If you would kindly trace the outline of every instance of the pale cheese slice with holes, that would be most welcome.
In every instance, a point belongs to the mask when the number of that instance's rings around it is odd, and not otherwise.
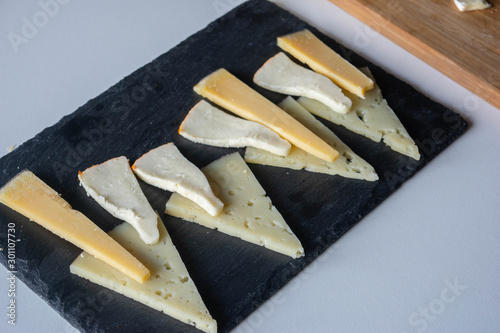
[[[145,154],[137,160],[132,167],[133,171],[145,182],[149,184],[171,192],[176,192],[194,202],[201,207],[211,215],[216,216],[222,212],[223,204],[215,195],[207,179],[200,169],[184,157],[173,143],[168,143],[152,150]]]
[[[218,330],[216,321],[212,318],[169,235],[161,219],[157,216],[160,236],[158,243],[151,245],[145,244],[138,236],[133,227],[126,223],[119,225],[109,232],[109,235],[131,253],[142,261],[151,270],[151,275],[142,285],[105,263],[84,252],[70,265],[70,271],[74,274],[149,306],[187,324],[192,325],[205,332],[214,333]]]
[[[139,184],[132,170],[126,157],[122,156],[117,158],[111,159],[101,164],[93,166],[80,173],[78,177],[87,194],[93,198],[97,203],[114,216],[122,220],[131,224],[137,231],[143,241],[147,244],[153,244],[157,242],[159,236],[157,224],[157,216],[141,189]]]
[[[463,12],[466,11],[483,10],[491,7],[491,3],[485,0],[454,0],[455,4],[459,10]]]
[[[282,51],[268,60],[264,64],[254,75],[254,82],[261,87],[280,93],[287,95],[308,97],[319,101],[330,107],[334,111],[345,114],[349,112],[352,104],[351,100],[344,95],[339,87],[328,78],[309,69],[303,67],[290,60]]]
[[[281,157],[263,150],[249,147],[246,149],[244,158],[246,162],[282,167],[299,170],[304,169],[308,171],[333,175],[338,175],[349,178],[360,179],[374,181],[379,179],[373,167],[355,153],[345,144],[329,129],[318,120],[290,96],[277,105],[299,121],[338,151],[340,155],[338,159],[333,162],[327,162],[316,157],[294,146],[286,157]]]
[[[233,116],[228,114],[212,105],[204,100],[202,100],[191,109],[179,128],[179,134],[184,137],[194,142],[220,147],[234,147],[236,148],[249,146],[259,148],[281,156],[286,156],[290,150],[291,144],[270,129],[258,123]]]
[[[336,124],[341,125],[354,132],[367,137],[376,142],[384,141],[391,149],[419,161],[420,157],[418,148],[394,112],[383,97],[380,88],[375,84],[374,88],[366,93],[365,100],[347,92],[345,93],[353,102],[351,112],[347,114],[340,114],[335,112],[325,105],[315,100],[301,97],[297,100],[305,109],[314,114]],[[366,67],[361,70],[371,77],[371,73]]]
[[[202,225],[255,244],[263,246],[271,250],[296,258],[304,256],[304,250],[300,242],[271,201],[239,153],[234,153],[225,156],[211,163],[202,169],[212,184],[218,195],[224,203],[224,210],[222,214],[216,217],[211,216],[187,199],[175,193],[170,198],[166,205],[166,213],[173,216]]]

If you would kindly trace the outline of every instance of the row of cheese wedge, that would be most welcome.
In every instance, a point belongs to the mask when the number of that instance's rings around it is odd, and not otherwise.
[[[250,162],[313,170],[319,163],[330,174],[337,174],[334,170],[356,171],[341,174],[348,177],[376,180],[372,166],[366,176],[360,176],[360,170],[365,169],[367,163],[356,156],[363,166],[352,164],[353,151],[345,151],[343,143],[323,125],[312,117],[304,115],[307,111],[378,142],[382,140],[394,150],[418,160],[420,156],[416,145],[393,111],[388,105],[367,67],[359,70],[341,57],[309,31],[305,30],[278,38],[278,45],[315,70],[307,69],[297,64],[281,52],[267,61],[255,74],[254,82],[263,87],[283,94],[300,96],[297,102],[290,97],[284,100],[278,107],[223,68],[216,71],[201,80],[194,88],[197,93],[233,113],[250,121],[244,121],[238,117],[231,116],[203,101],[197,104],[189,113],[179,128],[179,134],[193,141],[221,147],[238,147],[247,146],[259,149],[250,149],[244,158]],[[304,154],[297,160],[296,154],[288,155],[298,149]],[[344,157],[341,163],[334,164],[339,157]],[[342,146],[340,153],[337,146]],[[306,156],[309,162],[303,161]],[[295,147],[292,151],[290,143]]]
[[[79,174],[80,182],[90,196],[114,216],[128,222],[118,226],[107,235],[80,212],[75,210],[50,187],[29,171],[23,171],[0,190],[0,202],[8,206],[84,250],[84,251],[70,266],[71,272],[105,287],[109,288],[207,332],[216,332],[217,322],[212,318],[160,218],[153,210],[141,189],[125,157],[119,157],[92,167]],[[165,213],[212,228],[247,241],[296,258],[305,255],[302,245],[274,206],[238,152],[228,155],[207,165],[202,172],[181,155],[173,144],[166,144],[147,153],[134,163],[133,170],[140,178],[153,185],[176,192],[171,196],[166,205]],[[220,207],[219,215],[215,216],[187,197],[194,198],[198,203],[212,200],[208,210],[213,213],[214,207]],[[206,177],[217,190],[219,199],[214,195]]]

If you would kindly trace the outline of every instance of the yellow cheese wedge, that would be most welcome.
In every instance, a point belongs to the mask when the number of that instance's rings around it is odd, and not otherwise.
[[[373,81],[344,59],[324,43],[307,29],[301,31],[280,37],[278,37],[277,42],[279,47],[292,55],[300,61],[307,64],[313,70],[329,78],[335,83],[341,87],[362,98],[365,96],[365,92],[373,88]]]
[[[54,190],[46,184],[30,171],[25,170],[15,177],[0,190],[0,202],[11,208],[87,252],[141,283],[149,277],[150,273],[148,269],[126,250],[79,211],[73,210],[69,204]]]
[[[114,239],[121,244],[143,262],[151,269],[151,277],[142,284],[137,283],[110,266],[84,252],[71,264],[70,269],[72,273],[151,307],[185,323],[192,325],[201,330],[208,333],[217,333],[217,323],[211,316],[185,266],[162,221],[158,218],[159,242],[152,245],[145,244],[131,225],[124,223],[114,228],[109,234]]]
[[[331,162],[338,158],[339,153],[325,142],[292,117],[261,95],[224,69],[220,69],[201,80],[194,88],[197,93],[204,97],[234,113],[246,119],[257,122],[271,129],[288,141],[298,147],[321,159]]]

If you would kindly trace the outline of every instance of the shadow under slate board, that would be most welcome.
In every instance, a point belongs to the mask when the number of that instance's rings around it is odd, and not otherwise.
[[[408,85],[348,50],[299,19],[266,0],[255,0],[241,5],[147,65],[139,69],[53,126],[46,129],[0,160],[0,187],[22,170],[28,168],[61,194],[73,207],[86,215],[106,232],[121,222],[110,215],[89,198],[76,179],[78,171],[117,156],[125,155],[132,162],[152,148],[173,141],[184,155],[200,167],[235,150],[211,147],[193,143],[179,136],[177,129],[190,108],[201,99],[191,88],[204,76],[221,67],[225,68],[274,102],[280,102],[285,96],[263,90],[252,83],[253,74],[269,58],[279,52],[276,42],[277,36],[308,28],[327,44],[357,66],[369,66],[388,102],[419,146],[422,157],[420,161],[415,161],[391,150],[382,143],[376,143],[330,123],[324,122],[358,154],[372,164],[380,177],[380,181],[370,182],[267,166],[249,165],[257,178],[305,248],[306,256],[295,260],[215,231],[162,214],[162,218],[209,310],[218,323],[220,332],[228,332],[277,291],[333,243],[466,130],[467,123],[456,114],[424,96]],[[79,249],[5,206],[0,205],[0,239],[3,249],[7,248],[7,223],[14,222],[16,226],[16,262],[17,276],[76,328],[86,332],[194,332],[198,331],[148,307],[71,274],[68,266],[81,253]],[[140,182],[154,209],[162,213],[169,193]],[[2,265],[7,265],[6,251],[1,251],[0,258]]]

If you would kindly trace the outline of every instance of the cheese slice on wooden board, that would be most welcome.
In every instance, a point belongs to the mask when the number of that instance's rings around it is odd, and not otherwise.
[[[219,196],[224,203],[224,210],[222,214],[216,217],[212,217],[190,201],[183,197],[174,193],[166,204],[166,213],[173,216],[202,225],[255,244],[263,246],[271,250],[296,258],[303,256],[304,252],[302,245],[274,206],[262,187],[238,152],[225,156],[211,163],[202,169],[210,180],[218,189]]]
[[[228,110],[246,119],[257,122],[269,128],[291,143],[312,154],[320,158],[330,162],[338,158],[338,152],[278,107],[234,76],[226,70],[222,68],[214,72],[201,80],[194,88],[195,92]]]
[[[328,78],[309,69],[303,67],[290,60],[282,51],[268,60],[264,64],[254,75],[254,82],[261,87],[280,93],[288,95],[308,97],[319,101],[330,107],[334,111],[345,114],[349,112],[352,104],[351,100],[344,95],[339,87]]]
[[[216,216],[221,213],[224,205],[214,193],[207,179],[200,169],[184,157],[173,143],[168,143],[152,150],[145,154],[136,161],[132,167],[134,172],[145,182],[149,184],[171,192],[175,192],[185,197],[194,202],[201,207],[212,216]]]
[[[0,201],[4,204],[78,247],[113,267],[117,270],[139,283],[143,283],[150,276],[150,271],[131,254],[79,211],[73,210],[69,204],[54,190],[46,184],[30,171],[25,170],[15,177],[0,190]]]
[[[354,132],[367,137],[376,142],[384,141],[391,149],[419,161],[420,157],[418,148],[394,112],[383,97],[380,88],[375,84],[374,88],[366,94],[366,98],[362,99],[352,94],[346,92],[347,96],[353,101],[351,112],[345,115],[337,113],[318,101],[306,98],[299,98],[298,101],[305,109],[314,114],[336,124],[341,125]],[[362,70],[371,77],[370,71],[366,68]]]
[[[122,156],[107,161],[101,164],[93,166],[79,173],[80,184],[84,187],[88,195],[92,197],[97,203],[114,216],[132,225],[146,244],[153,244],[157,242],[159,237],[157,215],[153,209],[142,191],[138,182],[130,167],[126,157]]]
[[[460,11],[468,11],[481,10],[486,9],[491,7],[491,3],[485,0],[454,0],[455,4]]]
[[[291,144],[287,141],[282,139],[278,134],[266,127],[258,123],[232,116],[202,100],[191,109],[179,128],[179,134],[184,137],[194,142],[220,147],[234,147],[236,148],[249,146],[265,150],[281,156],[286,156],[290,150]]]
[[[351,64],[344,59],[324,43],[312,33],[308,29],[278,37],[277,42],[279,47],[293,56],[300,61],[306,64],[315,71],[329,78],[336,84],[342,88],[349,91],[361,98],[364,98],[366,92],[373,88],[373,81]]]
[[[333,162],[329,163],[317,158],[298,148],[293,146],[288,156],[284,157],[278,156],[263,150],[249,147],[246,149],[244,158],[246,162],[282,167],[298,170],[304,169],[308,171],[333,175],[339,175],[344,177],[372,181],[379,180],[378,176],[372,166],[356,154],[346,145],[329,129],[319,121],[310,113],[291,97],[289,96],[278,105],[288,113],[307,127],[332,146],[340,153],[340,157]]]
[[[166,229],[161,220],[159,220],[159,231],[160,235],[159,242],[153,245],[147,245],[139,238],[133,227],[126,223],[119,225],[109,232],[109,235],[148,266],[151,271],[151,277],[142,284],[138,283],[102,261],[98,260],[84,251],[70,266],[70,272],[133,299],[185,323],[192,325],[205,332],[213,333],[217,332],[217,323],[211,316],[185,266]]]

